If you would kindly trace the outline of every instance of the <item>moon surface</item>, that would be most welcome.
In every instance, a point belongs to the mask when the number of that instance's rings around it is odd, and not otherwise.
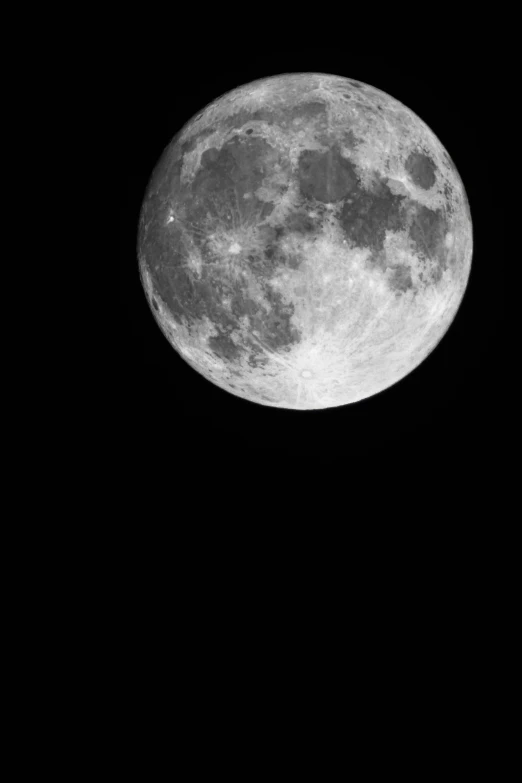
[[[242,86],[216,99],[187,124],[166,148],[148,184],[140,216],[138,251],[141,278],[153,314],[170,343],[197,372],[224,390],[259,404],[290,409],[321,409],[353,403],[377,394],[405,377],[429,355],[453,321],[466,289],[472,259],[472,227],[468,201],[457,169],[437,137],[418,116],[397,100],[374,87],[335,75],[302,73],[277,76]]]

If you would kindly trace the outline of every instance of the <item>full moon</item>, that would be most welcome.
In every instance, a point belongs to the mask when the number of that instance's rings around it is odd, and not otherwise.
[[[430,128],[409,108],[373,86],[335,75],[302,73],[277,76],[244,85],[216,99],[187,123],[168,145],[154,170],[142,206],[138,235],[139,272],[154,318],[173,347],[202,376],[230,393],[262,405],[299,410],[330,408],[360,401],[391,387],[423,362],[445,334],[460,306],[470,274],[473,236],[469,207],[463,183],[450,156]]]

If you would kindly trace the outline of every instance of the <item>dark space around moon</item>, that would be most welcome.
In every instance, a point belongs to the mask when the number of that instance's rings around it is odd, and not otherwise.
[[[499,227],[504,224],[493,138],[484,125],[488,120],[482,109],[488,75],[470,84],[470,64],[453,60],[424,70],[390,62],[383,57],[352,59],[342,51],[316,49],[308,54],[287,48],[265,54],[223,56],[215,66],[194,63],[188,69],[181,54],[170,57],[168,70],[153,64],[135,63],[122,87],[117,133],[119,191],[114,201],[118,219],[120,304],[124,324],[119,333],[118,360],[126,441],[135,460],[166,460],[175,468],[190,462],[204,478],[205,471],[234,469],[235,462],[266,465],[265,481],[277,483],[277,475],[299,471],[299,464],[331,463],[341,467],[362,460],[376,476],[394,458],[427,464],[427,482],[436,482],[435,465],[445,478],[448,463],[463,467],[481,459],[490,459],[501,438],[499,391],[504,386],[503,317],[505,236]],[[142,199],[152,171],[165,147],[186,122],[218,96],[250,81],[288,72],[330,73],[359,80],[382,90],[410,107],[436,134],[456,164],[468,195],[473,224],[474,250],[470,279],[460,309],[446,335],[424,362],[400,382],[374,397],[343,407],[313,411],[298,411],[269,408],[235,397],[206,380],[183,360],[157,328],[141,286],[136,255],[136,233]]]

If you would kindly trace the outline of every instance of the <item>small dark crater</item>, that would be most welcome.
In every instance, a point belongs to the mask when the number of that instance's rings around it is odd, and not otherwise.
[[[268,123],[273,122],[274,115],[274,111],[265,107],[264,109],[259,109],[253,112],[245,109],[241,109],[223,121],[223,127],[230,129],[240,129],[247,123],[253,121],[264,121]]]
[[[152,300],[152,304],[153,308],[157,311],[159,311],[159,307],[157,302],[156,299],[153,298]]]

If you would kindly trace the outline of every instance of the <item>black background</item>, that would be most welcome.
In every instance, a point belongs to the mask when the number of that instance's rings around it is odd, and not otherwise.
[[[451,56],[412,61],[408,55],[394,56],[394,48],[370,54],[331,48],[292,46],[258,47],[235,43],[231,48],[206,44],[205,57],[190,57],[187,45],[122,59],[117,95],[117,155],[121,166],[116,203],[119,219],[119,277],[123,320],[117,352],[122,387],[121,399],[129,445],[136,455],[160,455],[173,464],[190,456],[215,467],[232,458],[237,463],[261,459],[268,468],[282,459],[287,466],[334,461],[339,464],[360,460],[380,472],[401,462],[426,466],[427,481],[445,476],[449,465],[461,475],[484,461],[494,464],[503,445],[502,410],[497,390],[503,386],[504,208],[499,194],[498,169],[490,152],[496,143],[486,116],[490,91],[495,89],[495,71],[483,69],[480,53],[451,50]],[[456,164],[468,194],[474,230],[474,257],[466,294],[453,324],[431,355],[405,379],[379,395],[356,404],[320,411],[288,411],[252,404],[214,386],[186,364],[167,341],[154,320],[141,287],[136,254],[137,226],[142,199],[151,173],[165,146],[190,118],[212,100],[238,86],[260,78],[291,72],[321,72],[350,77],[380,88],[416,112],[438,137]]]
[[[279,651],[295,636],[300,649],[341,649],[357,674],[371,646],[377,651],[365,685],[381,667],[387,676],[396,648],[409,665],[418,658],[428,676],[415,675],[415,692],[423,695],[432,671],[442,671],[457,693],[468,676],[472,708],[488,697],[488,688],[475,688],[477,666],[502,674],[502,666],[491,668],[493,648],[506,658],[502,627],[510,628],[510,601],[515,571],[509,564],[511,514],[502,508],[510,437],[503,312],[506,197],[500,174],[518,139],[512,129],[513,101],[502,102],[501,51],[496,50],[491,8],[481,31],[476,7],[460,31],[454,28],[457,8],[416,7],[407,27],[409,10],[393,6],[396,25],[388,27],[379,6],[371,6],[363,25],[350,5],[342,18],[337,7],[294,7],[287,30],[281,30],[280,6],[226,6],[216,10],[221,22],[215,29],[205,7],[195,6],[196,25],[154,10],[153,29],[127,35],[124,15],[113,47],[117,76],[113,81],[114,143],[110,158],[118,160],[113,200],[118,228],[119,318],[116,327],[117,402],[110,414],[123,420],[122,445],[111,464],[110,486],[123,465],[113,516],[96,497],[96,509],[103,526],[95,551],[107,554],[107,569],[116,585],[106,624],[117,633],[129,626],[118,670],[137,653],[133,674],[145,671],[147,694],[157,674],[168,684],[172,676],[207,689],[205,671],[215,680],[215,663],[236,628],[241,655],[251,638],[253,651],[259,649],[260,628]],[[141,289],[136,254],[136,232],[141,203],[154,164],[174,134],[212,99],[251,80],[288,72],[320,72],[344,75],[377,86],[410,107],[432,128],[455,161],[469,196],[474,230],[474,258],[468,288],[454,323],[432,354],[403,381],[367,401],[326,411],[285,411],[251,404],[211,385],[181,359],[158,328]],[[85,584],[89,592],[99,577],[94,557]],[[115,547],[108,548],[106,530],[116,522]],[[443,689],[444,716],[455,699]],[[341,635],[331,643],[326,624]],[[336,29],[342,39],[336,49],[331,40]],[[184,677],[195,661],[196,676]],[[163,649],[171,668],[161,666]],[[356,648],[363,639],[361,663]],[[147,11],[138,7],[138,22]],[[434,661],[423,653],[435,650]]]

